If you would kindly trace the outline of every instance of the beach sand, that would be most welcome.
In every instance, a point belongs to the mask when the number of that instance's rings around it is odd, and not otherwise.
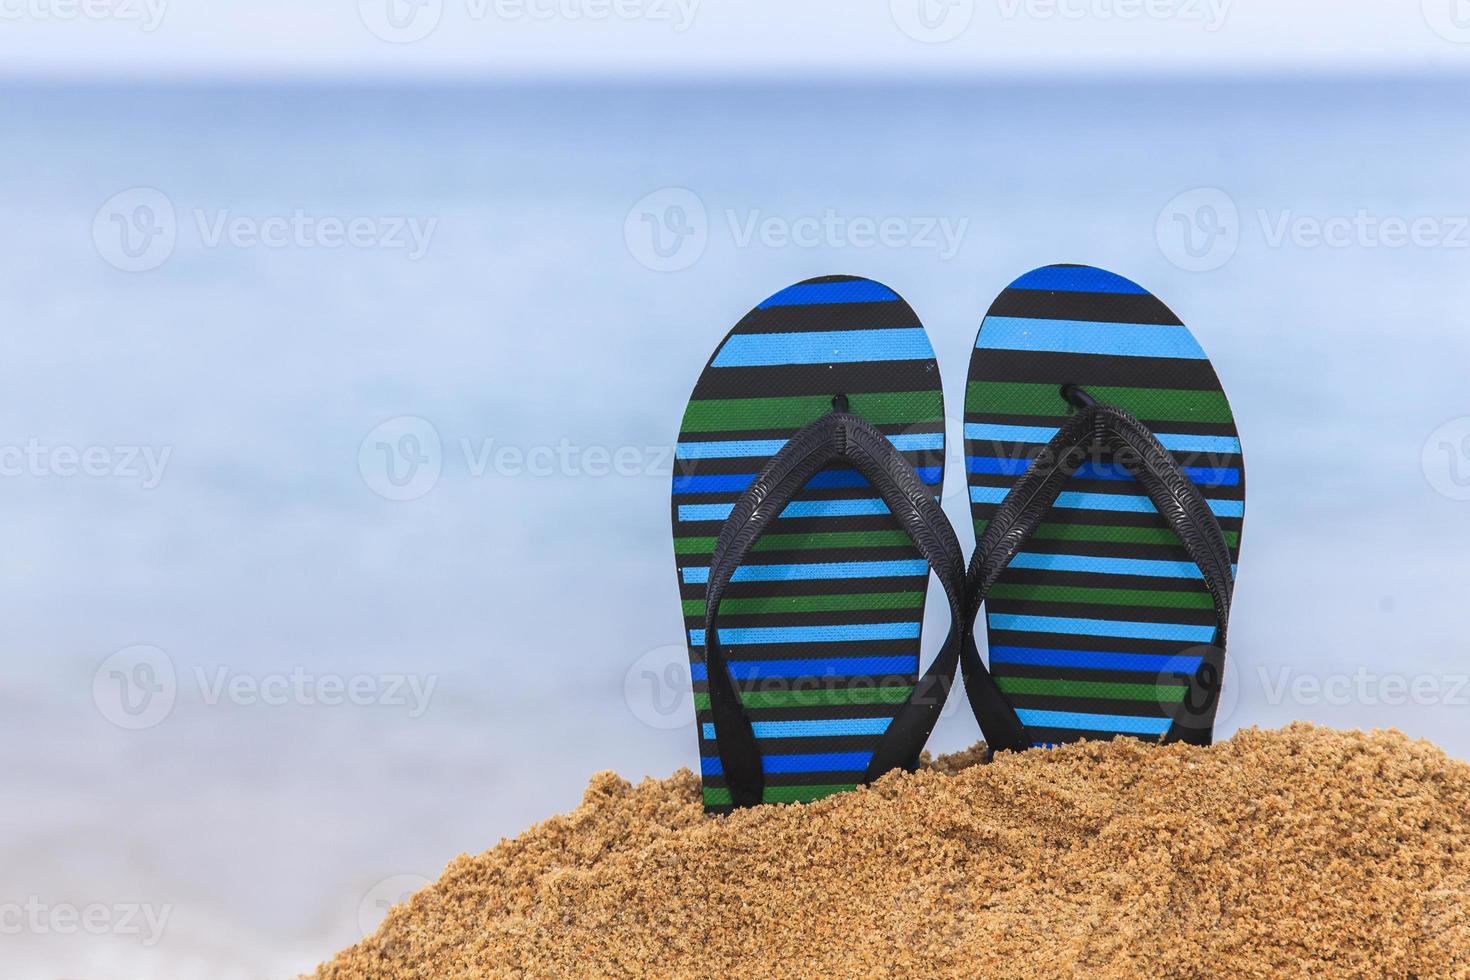
[[[476,856],[458,857],[438,881],[391,911],[377,933],[317,969],[318,978],[428,978],[498,976],[1239,976],[1470,976],[1470,766],[1396,732],[1344,732],[1299,724],[1277,731],[1247,730],[1209,749],[1115,741],[1001,756],[986,766],[978,749],[940,759],[915,774],[892,774],[868,788],[807,805],[766,806],[715,819],[701,814],[698,779],[687,771],[634,786],[610,773],[595,775],[580,806]]]

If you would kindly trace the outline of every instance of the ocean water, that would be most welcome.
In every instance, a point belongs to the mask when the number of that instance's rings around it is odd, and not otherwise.
[[[0,947],[7,977],[274,977],[302,970],[371,929],[386,907],[443,867],[574,803],[593,771],[662,775],[695,759],[667,522],[669,454],[685,398],[714,343],[750,306],[789,282],[833,272],[871,276],[899,290],[927,324],[946,378],[953,440],[969,349],[984,308],[1014,276],[1045,262],[1089,262],[1131,276],[1168,302],[1202,340],[1230,394],[1246,448],[1250,493],[1221,732],[1301,718],[1339,726],[1394,726],[1470,757],[1470,608],[1464,601],[1470,540],[1470,196],[1470,93],[1464,80],[1317,80],[772,87],[644,86],[10,88],[0,100],[0,328],[0,612],[0,781]],[[936,749],[963,747],[979,735],[959,703],[936,732]],[[961,472],[953,471],[944,503],[969,541]],[[945,613],[931,607],[931,650]]]

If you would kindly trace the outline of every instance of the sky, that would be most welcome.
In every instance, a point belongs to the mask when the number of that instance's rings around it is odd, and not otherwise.
[[[33,78],[369,78],[387,81],[428,77],[639,75],[829,76],[1127,74],[1441,73],[1456,70],[1470,60],[1470,3],[1465,0],[1356,0],[1039,0],[751,0],[0,0],[0,74]]]

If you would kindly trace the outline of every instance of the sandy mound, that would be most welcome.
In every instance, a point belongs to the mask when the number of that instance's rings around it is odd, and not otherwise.
[[[376,934],[319,969],[319,978],[648,975],[1267,976],[1281,975],[1470,976],[1470,767],[1395,732],[1346,733],[1296,724],[1280,732],[1247,731],[1214,748],[1156,747],[1125,740],[1000,757],[993,765],[973,765],[974,751],[813,805],[764,807],[716,820],[701,816],[697,780],[688,771],[633,787],[609,772],[594,777],[580,806],[478,856],[456,858],[437,883],[393,910]]]

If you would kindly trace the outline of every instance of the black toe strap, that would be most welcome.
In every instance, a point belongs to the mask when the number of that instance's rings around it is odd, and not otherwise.
[[[764,777],[761,755],[750,721],[719,645],[717,619],[720,603],[737,569],[745,562],[757,540],[813,476],[834,462],[847,462],[868,480],[937,575],[948,599],[953,627],[945,646],[891,722],[868,767],[865,782],[895,768],[914,768],[952,685],[962,639],[954,634],[973,619],[964,615],[965,565],[961,546],[933,493],[883,433],[846,409],[845,403],[836,401],[837,409],[797,432],[771,460],[735,504],[718,537],[708,574],[704,639],[710,699],[718,751],[733,803],[741,807],[762,802]]]
[[[1228,542],[1206,499],[1145,424],[1123,409],[1096,401],[1080,389],[1070,386],[1062,394],[1080,410],[1068,418],[1003,500],[981,536],[968,568],[966,606],[972,617],[1016,554],[1020,552],[1051,510],[1064,485],[1086,459],[1089,447],[1105,449],[1133,476],[1183,544],[1192,561],[1199,567],[1215,607],[1217,626],[1211,653],[1203,657],[1185,700],[1188,717],[1176,719],[1163,741],[1209,742],[1218,697],[1234,579]],[[1031,744],[1012,711],[972,644],[962,652],[967,695],[992,747],[1025,747]],[[991,740],[991,727],[1006,741]]]

